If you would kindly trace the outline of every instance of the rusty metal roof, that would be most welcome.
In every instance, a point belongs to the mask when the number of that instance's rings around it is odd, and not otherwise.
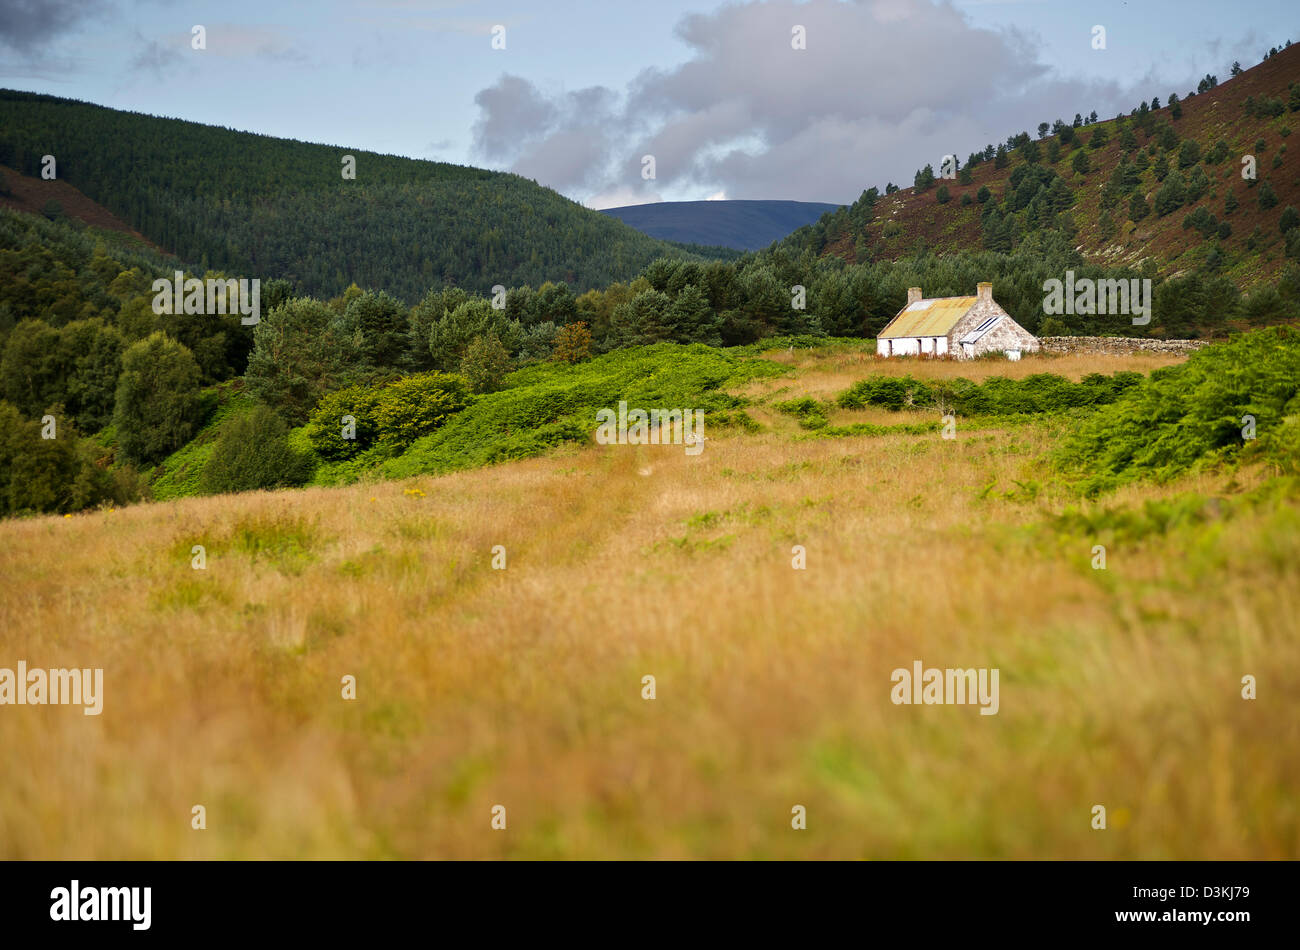
[[[923,299],[907,306],[877,335],[880,339],[946,336],[977,301],[977,296]]]

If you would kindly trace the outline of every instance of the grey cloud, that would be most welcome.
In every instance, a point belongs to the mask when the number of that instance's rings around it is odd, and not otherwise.
[[[111,9],[111,5],[103,0],[0,0],[0,44],[18,52],[29,55],[36,53],[61,35],[78,30],[85,22],[97,19]]]
[[[512,157],[518,153],[526,143],[549,129],[559,112],[527,79],[505,74],[494,86],[481,90],[474,99],[483,114],[474,129],[475,147],[485,158],[498,161]]]
[[[475,98],[482,114],[474,129],[474,152],[487,159],[505,165],[512,171],[559,189],[597,187],[611,155],[613,129],[622,120],[617,110],[618,95],[603,87],[589,87],[548,97],[527,80],[506,74],[493,86],[479,92]]]

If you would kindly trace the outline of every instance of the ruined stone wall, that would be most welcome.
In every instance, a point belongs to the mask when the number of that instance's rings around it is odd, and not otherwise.
[[[1053,354],[1091,354],[1124,355],[1147,352],[1156,353],[1188,354],[1208,344],[1206,340],[1167,340],[1136,338],[1102,337],[1040,337],[1039,342],[1044,353]]]

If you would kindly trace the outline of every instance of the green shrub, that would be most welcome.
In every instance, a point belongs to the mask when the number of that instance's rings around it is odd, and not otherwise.
[[[1048,413],[1113,402],[1125,391],[1138,383],[1142,377],[1136,372],[1118,372],[1110,376],[1091,373],[1076,383],[1058,375],[1042,373],[1019,379],[992,377],[979,384],[963,378],[925,382],[910,377],[872,376],[855,384],[837,398],[837,403],[844,408],[861,408],[871,405],[897,412],[908,406],[919,408],[949,407],[964,415],[1008,415]],[[996,358],[1004,358],[1004,354],[992,354]]]
[[[745,358],[703,345],[661,344],[618,350],[575,365],[548,363],[533,364],[511,374],[504,390],[480,396],[436,431],[412,444],[401,456],[380,462],[380,470],[386,478],[443,472],[538,455],[564,442],[589,442],[597,426],[596,413],[603,408],[616,409],[622,400],[632,408],[696,409],[706,412],[706,430],[722,425],[725,419],[747,429],[753,424],[739,411],[746,401],[722,391],[758,376],[772,376],[786,371],[778,364],[759,359]]]
[[[288,427],[272,409],[261,404],[250,412],[237,414],[223,427],[201,476],[201,486],[206,493],[223,493],[304,485],[310,476],[312,465],[310,458],[292,449],[288,443]]]
[[[909,377],[873,376],[856,383],[836,399],[839,407],[852,409],[874,406],[896,411],[912,405],[930,405],[934,394],[927,383]]]
[[[380,387],[357,385],[334,392],[325,397],[312,412],[306,427],[307,438],[315,451],[325,460],[339,461],[351,458],[380,445],[396,451],[436,429],[467,404],[469,398],[465,381],[461,376],[438,372],[411,375]],[[345,423],[347,415],[353,419]]]
[[[484,335],[475,338],[465,350],[460,363],[460,373],[467,381],[472,392],[479,394],[499,390],[502,381],[512,368],[510,356],[494,332],[490,331]]]
[[[1140,477],[1170,478],[1201,464],[1247,452],[1262,455],[1281,465],[1294,464],[1291,435],[1300,417],[1300,332],[1290,327],[1275,327],[1247,333],[1195,352],[1185,364],[1158,369],[1113,404],[1098,411],[1055,454],[1057,465],[1078,478],[1085,490],[1091,494]],[[1242,438],[1247,414],[1255,419],[1257,438],[1249,441]]]
[[[795,417],[802,428],[813,430],[825,428],[828,423],[824,405],[809,396],[796,400],[791,400],[778,403],[774,406],[778,411]]]

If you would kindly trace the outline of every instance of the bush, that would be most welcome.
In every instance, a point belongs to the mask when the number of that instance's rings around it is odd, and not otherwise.
[[[592,357],[592,335],[586,323],[582,321],[568,324],[558,330],[555,335],[554,347],[551,358],[556,361],[573,364],[584,362]]]
[[[939,187],[936,193],[936,201],[940,204],[946,204],[950,199],[950,193],[946,184]]]
[[[786,401],[775,404],[774,408],[781,412],[795,417],[802,428],[810,430],[824,429],[828,424],[828,420],[825,414],[825,410],[821,403],[809,396],[801,399]]]
[[[154,464],[191,439],[205,414],[205,405],[200,397],[201,373],[191,351],[159,330],[128,348],[122,358],[122,370],[116,389],[113,419],[121,450],[127,458],[140,463]]]
[[[495,334],[489,330],[487,334],[477,337],[470,342],[461,359],[460,368],[461,375],[467,380],[471,391],[479,394],[493,391],[499,388],[502,381],[512,368],[509,354]]]
[[[987,203],[991,197],[991,193],[987,186],[982,185],[976,195],[976,200],[982,204]]]
[[[511,374],[508,388],[479,397],[435,432],[417,441],[400,456],[380,463],[384,476],[398,478],[417,474],[449,471],[541,454],[559,443],[589,441],[597,425],[596,412],[603,408],[617,408],[622,399],[632,408],[690,408],[706,411],[707,427],[753,425],[739,412],[745,401],[724,391],[757,376],[773,376],[785,371],[781,365],[761,359],[745,359],[710,346],[663,344],[614,351],[577,365],[538,363]]]
[[[203,491],[211,494],[300,486],[310,478],[312,464],[310,457],[293,449],[288,442],[289,428],[271,408],[260,404],[250,412],[236,414],[223,427],[200,479]]]
[[[897,412],[907,406],[931,405],[933,398],[933,391],[925,382],[909,377],[873,376],[854,384],[837,398],[838,405],[843,408],[854,409],[875,406]]]
[[[409,376],[381,387],[352,386],[327,395],[311,413],[306,429],[306,436],[312,447],[322,458],[335,461],[348,459],[380,445],[395,451],[438,428],[452,415],[464,408],[469,398],[465,380],[460,376],[437,372]],[[344,438],[344,416],[353,416],[351,438]]]
[[[1050,413],[1079,407],[1109,404],[1142,379],[1141,374],[1133,372],[1118,372],[1109,377],[1102,374],[1089,374],[1076,383],[1055,374],[1036,374],[1018,380],[994,376],[978,384],[962,378],[927,383],[910,377],[873,376],[858,382],[838,397],[837,402],[842,408],[861,408],[873,405],[896,412],[908,406],[923,408],[951,407],[963,415],[1008,415]],[[1003,353],[990,358],[1005,358]]]
[[[42,209],[42,214],[48,219],[52,221],[63,217],[63,209],[60,202],[55,199],[48,199],[45,203]]]
[[[1275,327],[1239,335],[1230,341],[1197,350],[1184,364],[1158,369],[1115,403],[1088,419],[1054,456],[1060,469],[1079,476],[1084,490],[1092,494],[1138,478],[1168,479],[1198,465],[1248,452],[1294,465],[1295,458],[1279,440],[1284,420],[1300,412],[1300,333],[1289,327]],[[1253,415],[1259,425],[1257,439],[1248,443],[1242,439],[1243,415]]]

